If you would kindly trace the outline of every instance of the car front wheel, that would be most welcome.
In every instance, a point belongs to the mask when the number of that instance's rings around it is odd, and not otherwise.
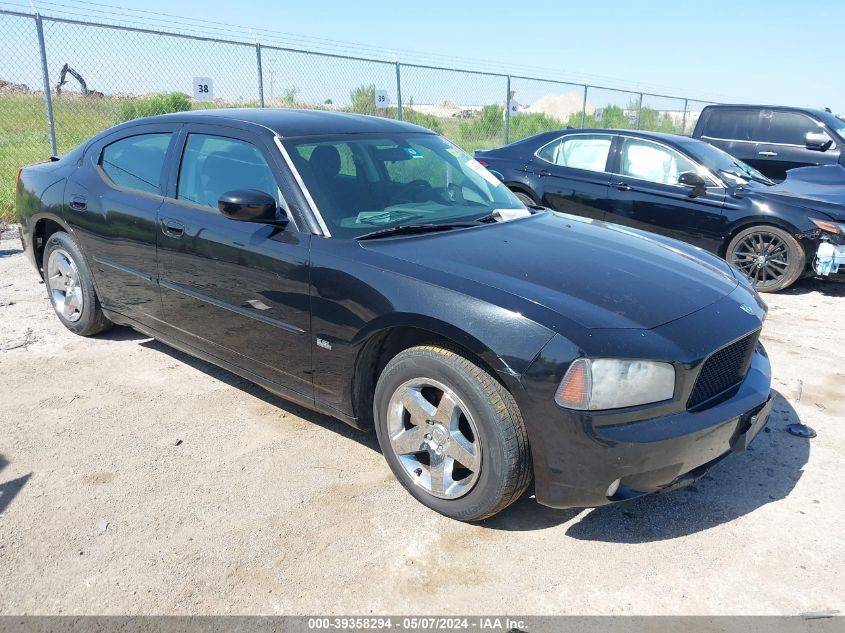
[[[375,427],[381,449],[392,471],[406,489],[423,504],[448,517],[466,521],[480,520],[499,512],[520,497],[530,482],[532,474],[528,439],[519,409],[509,392],[485,370],[453,351],[437,346],[421,346],[402,351],[387,364],[377,383],[374,401]]]
[[[794,237],[784,230],[771,226],[754,226],[740,232],[731,241],[727,249],[726,259],[743,273],[754,285],[758,292],[775,292],[785,289],[796,281],[805,269],[806,257],[803,249]]]

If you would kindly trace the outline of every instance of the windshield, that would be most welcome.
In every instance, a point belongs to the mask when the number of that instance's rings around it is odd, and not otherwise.
[[[731,184],[738,185],[750,181],[754,181],[768,185],[776,184],[754,168],[720,149],[702,141],[686,144],[686,150],[706,167],[726,180]]]
[[[353,238],[381,229],[402,225],[476,221],[498,209],[524,209],[522,205],[504,184],[471,157],[441,137],[432,134],[356,135],[311,138],[286,141],[285,145],[332,235],[336,237]]]

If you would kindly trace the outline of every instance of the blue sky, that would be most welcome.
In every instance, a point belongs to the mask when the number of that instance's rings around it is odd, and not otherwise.
[[[836,112],[845,112],[845,84],[842,80],[842,48],[836,29],[845,23],[845,1],[759,0],[755,2],[712,0],[701,2],[666,0],[547,2],[431,0],[427,2],[323,0],[313,2],[256,0],[234,3],[197,0],[146,0],[125,5],[236,24],[255,25],[308,36],[351,41],[366,45],[466,58],[478,58],[522,67],[551,68],[578,78],[611,85],[624,81],[674,94],[693,93],[718,99],[833,107]]]
[[[134,22],[167,29],[168,18],[154,12],[207,20],[208,35],[222,36],[227,24],[269,29],[292,45],[305,46],[310,38],[320,38],[320,45],[363,55],[387,56],[390,49],[401,60],[427,58],[436,64],[469,67],[494,64],[510,68],[516,74],[565,77],[575,81],[723,101],[765,102],[830,108],[845,114],[845,83],[841,79],[841,50],[835,28],[845,22],[845,2],[837,0],[795,2],[784,0],[683,2],[679,0],[651,0],[558,2],[442,1],[272,1],[210,2],[206,0],[127,0],[121,6],[140,11],[132,14]],[[252,90],[253,79],[239,69],[251,63],[251,51],[192,50],[188,62],[180,59],[181,47],[156,51],[150,37],[114,42],[127,53],[110,59],[94,56],[109,40],[100,34],[60,33],[60,27],[46,27],[50,62],[74,61],[86,68],[101,89],[120,91],[117,81],[124,81],[140,67],[153,71],[161,80],[149,79],[149,89],[181,89],[179,75],[215,74],[221,96],[238,97]],[[295,59],[270,59],[277,94],[290,85],[317,98],[332,98],[361,76],[388,89],[392,81],[389,67],[374,72]],[[114,0],[32,0],[42,13],[107,20]],[[418,102],[438,98],[436,87],[464,81],[420,72],[418,77],[409,77],[409,89]],[[502,92],[498,82],[468,77],[467,88],[486,103]],[[37,68],[25,63],[11,70],[0,61],[0,78],[21,77],[26,83]],[[517,99],[537,99],[547,88],[525,84],[518,89]],[[0,7],[27,11],[28,0],[0,0]],[[205,23],[196,21],[189,28],[201,31]],[[305,74],[315,75],[313,81],[302,80]],[[596,95],[594,100],[601,105],[604,95]],[[14,28],[9,41],[16,46]],[[200,61],[214,68],[206,72]],[[20,31],[30,40],[29,29]]]

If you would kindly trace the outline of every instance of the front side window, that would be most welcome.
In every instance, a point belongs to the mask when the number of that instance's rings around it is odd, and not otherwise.
[[[579,135],[570,137],[564,137],[558,141],[545,146],[538,152],[538,156],[548,162],[561,166],[600,172],[605,170],[606,164],[612,141],[612,137],[601,135]]]
[[[655,183],[670,185],[679,185],[678,179],[681,174],[687,172],[694,172],[698,173],[698,169],[694,163],[679,153],[665,146],[640,139],[626,138],[623,145],[621,160],[621,175],[627,176]]]
[[[143,134],[122,139],[108,145],[102,150],[99,165],[110,181],[120,187],[152,194],[159,194],[160,190],[162,170],[172,133],[157,133],[155,134]]]
[[[216,209],[220,197],[226,192],[239,189],[251,189],[262,191],[277,199],[277,186],[271,169],[258,148],[250,143],[235,139],[217,136],[200,134],[190,134],[187,139],[180,168],[177,191],[177,198],[199,205]]]
[[[501,182],[475,160],[441,137],[431,134],[398,134],[394,135],[350,135],[285,141],[289,153],[332,235],[336,237],[353,238],[376,230],[405,224],[462,222],[476,220],[498,209],[520,209],[524,207]]]
[[[773,112],[769,120],[769,126],[766,135],[766,142],[776,144],[805,145],[807,134],[824,132],[824,128],[817,122],[803,114],[792,112]]]

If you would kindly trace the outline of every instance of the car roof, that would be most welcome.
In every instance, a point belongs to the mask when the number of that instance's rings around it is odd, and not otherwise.
[[[703,109],[745,109],[789,111],[806,113],[814,115],[820,118],[836,116],[831,113],[826,111],[813,108],[795,106],[773,105],[747,104],[712,104],[707,106]]]
[[[434,134],[430,130],[413,124],[382,117],[330,111],[278,108],[232,108],[228,109],[215,109],[165,114],[135,120],[125,125],[157,123],[206,123],[210,124],[231,123],[256,125],[270,130],[282,137],[293,137],[340,134],[389,133],[425,133]]]
[[[669,133],[640,130],[601,128],[573,128],[550,133],[556,136],[575,133],[600,133],[618,135],[624,135],[675,143],[689,139],[689,137]]]

